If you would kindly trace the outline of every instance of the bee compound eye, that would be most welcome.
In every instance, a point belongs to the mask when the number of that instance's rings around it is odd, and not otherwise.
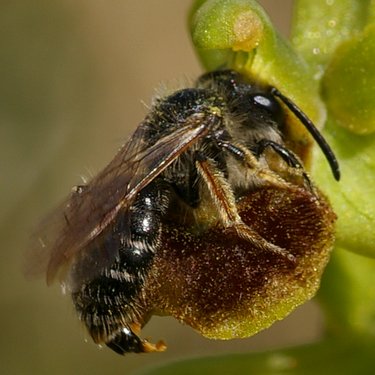
[[[277,123],[283,122],[284,115],[283,110],[279,102],[272,95],[268,94],[259,93],[255,93],[250,96],[250,100],[251,100],[253,105],[263,111],[267,113],[270,118]]]

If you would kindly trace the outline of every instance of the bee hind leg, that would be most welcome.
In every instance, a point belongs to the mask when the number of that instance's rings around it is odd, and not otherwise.
[[[107,346],[118,354],[123,355],[127,353],[139,353],[160,352],[166,350],[166,345],[161,341],[155,344],[150,343],[146,340],[142,339],[129,328],[124,327],[114,335],[112,339],[106,343]]]

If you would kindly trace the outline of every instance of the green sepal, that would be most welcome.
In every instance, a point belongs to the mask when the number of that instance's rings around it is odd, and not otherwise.
[[[336,244],[340,247],[370,257],[375,257],[375,204],[374,200],[375,194],[374,172],[375,168],[375,134],[365,136],[361,135],[356,135],[345,129],[339,127],[334,119],[330,117],[324,130],[325,137],[335,152],[340,163],[341,173],[341,181],[337,183],[330,174],[326,161],[318,148],[315,153],[312,173],[316,183],[328,196],[338,217],[336,225]]]

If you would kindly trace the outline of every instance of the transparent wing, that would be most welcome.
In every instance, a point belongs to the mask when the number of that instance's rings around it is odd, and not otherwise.
[[[58,273],[66,268],[77,253],[88,252],[94,252],[90,259],[95,258],[90,267],[102,268],[113,261],[117,254],[117,249],[105,249],[100,253],[96,244],[101,242],[100,237],[105,235],[118,214],[126,215],[127,210],[138,193],[173,162],[178,156],[198,140],[207,134],[210,126],[197,114],[191,116],[179,129],[164,137],[148,148],[142,124],[105,169],[86,185],[74,192],[64,201],[60,207],[42,221],[32,237],[29,257],[31,273],[47,271],[47,283],[52,282]],[[63,270],[61,277],[65,274]]]

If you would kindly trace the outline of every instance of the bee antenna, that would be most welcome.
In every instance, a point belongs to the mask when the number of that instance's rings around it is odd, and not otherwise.
[[[327,142],[319,131],[313,123],[301,109],[292,101],[287,97],[282,94],[277,88],[271,87],[271,94],[279,98],[293,113],[301,122],[309,132],[312,137],[318,144],[326,158],[331,168],[334,177],[338,182],[340,179],[340,169],[339,164],[333,151]]]

